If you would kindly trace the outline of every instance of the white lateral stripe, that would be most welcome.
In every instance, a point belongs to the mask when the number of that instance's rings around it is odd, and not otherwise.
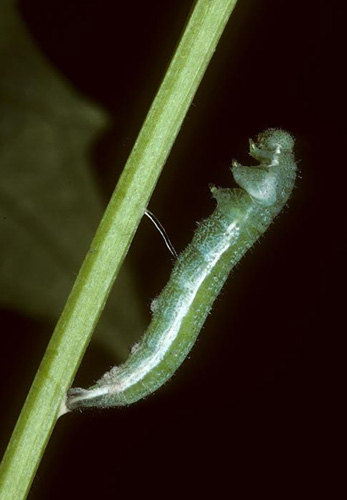
[[[237,227],[238,221],[234,221],[228,228],[226,232],[227,234],[224,242],[220,244],[206,260],[207,264],[204,272],[200,275],[195,284],[191,282],[192,287],[188,293],[187,300],[182,301],[181,307],[175,320],[163,334],[163,338],[158,347],[152,354],[150,358],[143,359],[137,368],[125,381],[116,383],[114,386],[109,386],[111,392],[122,392],[138,382],[151,372],[162,360],[171,347],[179,332],[183,320],[190,308],[201,285],[223,254],[229,248],[231,239],[238,231]]]

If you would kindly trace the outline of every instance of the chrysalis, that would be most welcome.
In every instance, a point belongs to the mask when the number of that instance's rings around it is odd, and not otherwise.
[[[177,259],[169,281],[152,305],[152,320],[140,343],[133,350],[125,363],[110,370],[89,389],[73,388],[68,393],[66,404],[68,410],[84,407],[105,407],[127,405],[135,402],[153,392],[168,380],[181,364],[191,349],[219,292],[233,267],[267,228],[287,202],[295,183],[296,167],[293,153],[294,141],[289,133],[276,129],[269,129],[258,136],[256,144],[250,140],[250,155],[260,162],[258,166],[245,167],[234,161],[232,171],[235,180],[241,188],[229,189],[212,188],[212,193],[217,202],[217,206],[213,214],[199,225],[190,244]]]

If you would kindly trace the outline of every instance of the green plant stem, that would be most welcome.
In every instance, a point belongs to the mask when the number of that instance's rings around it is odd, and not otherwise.
[[[0,470],[0,500],[20,500],[26,497],[37,468],[57,419],[66,392],[70,386],[119,270],[175,139],[224,28],[237,0],[197,0],[188,23],[162,83],[148,114],[91,245],[52,337],[31,388],[5,454]]]

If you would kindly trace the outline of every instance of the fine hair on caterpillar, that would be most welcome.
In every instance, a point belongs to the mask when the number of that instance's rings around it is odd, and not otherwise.
[[[63,412],[84,407],[102,407],[121,406],[131,404],[152,393],[168,380],[179,367],[190,351],[212,306],[231,270],[246,252],[264,232],[285,205],[293,189],[297,169],[294,157],[294,139],[289,133],[279,129],[270,129],[258,135],[256,142],[250,141],[250,155],[260,163],[254,166],[243,166],[233,160],[232,174],[239,187],[233,189],[211,187],[212,194],[218,204],[211,216],[201,222],[194,234],[192,241],[175,262],[169,281],[160,294],[152,303],[152,319],[146,332],[124,363],[111,369],[89,389],[73,388],[68,392]]]

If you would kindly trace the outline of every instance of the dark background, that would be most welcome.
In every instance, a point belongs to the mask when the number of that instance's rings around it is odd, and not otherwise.
[[[335,428],[330,366],[334,363],[334,344],[344,231],[338,218],[345,197],[339,193],[345,168],[341,145],[345,142],[341,122],[342,106],[338,48],[342,39],[337,2],[288,0],[240,0],[192,105],[149,207],[159,217],[179,251],[189,242],[197,220],[209,215],[214,207],[207,188],[210,182],[226,187],[233,184],[228,167],[233,156],[247,165],[248,138],[269,127],[281,127],[295,134],[300,176],[289,207],[236,269],[218,301],[190,357],[171,382],[150,398],[126,409],[94,410],[67,415],[57,424],[31,491],[32,500],[69,498],[119,498],[123,493],[132,498],[140,494],[153,497],[200,495],[241,498],[257,494],[282,498],[291,490],[310,496],[314,489],[332,488],[327,474]],[[36,41],[49,59],[79,90],[106,108],[114,117],[114,127],[93,147],[95,169],[106,204],[165,70],[193,2],[183,0],[117,2],[110,0],[21,0],[21,11]],[[139,230],[128,258],[135,270],[146,307],[164,284],[170,271],[170,257],[154,229],[146,220]],[[25,334],[20,345],[7,347],[7,371],[2,378],[19,379],[17,366],[24,364],[29,385],[45,346],[32,344],[31,330],[41,326],[10,315]],[[4,429],[9,436],[16,417],[12,414]],[[32,365],[26,361],[34,349]]]

